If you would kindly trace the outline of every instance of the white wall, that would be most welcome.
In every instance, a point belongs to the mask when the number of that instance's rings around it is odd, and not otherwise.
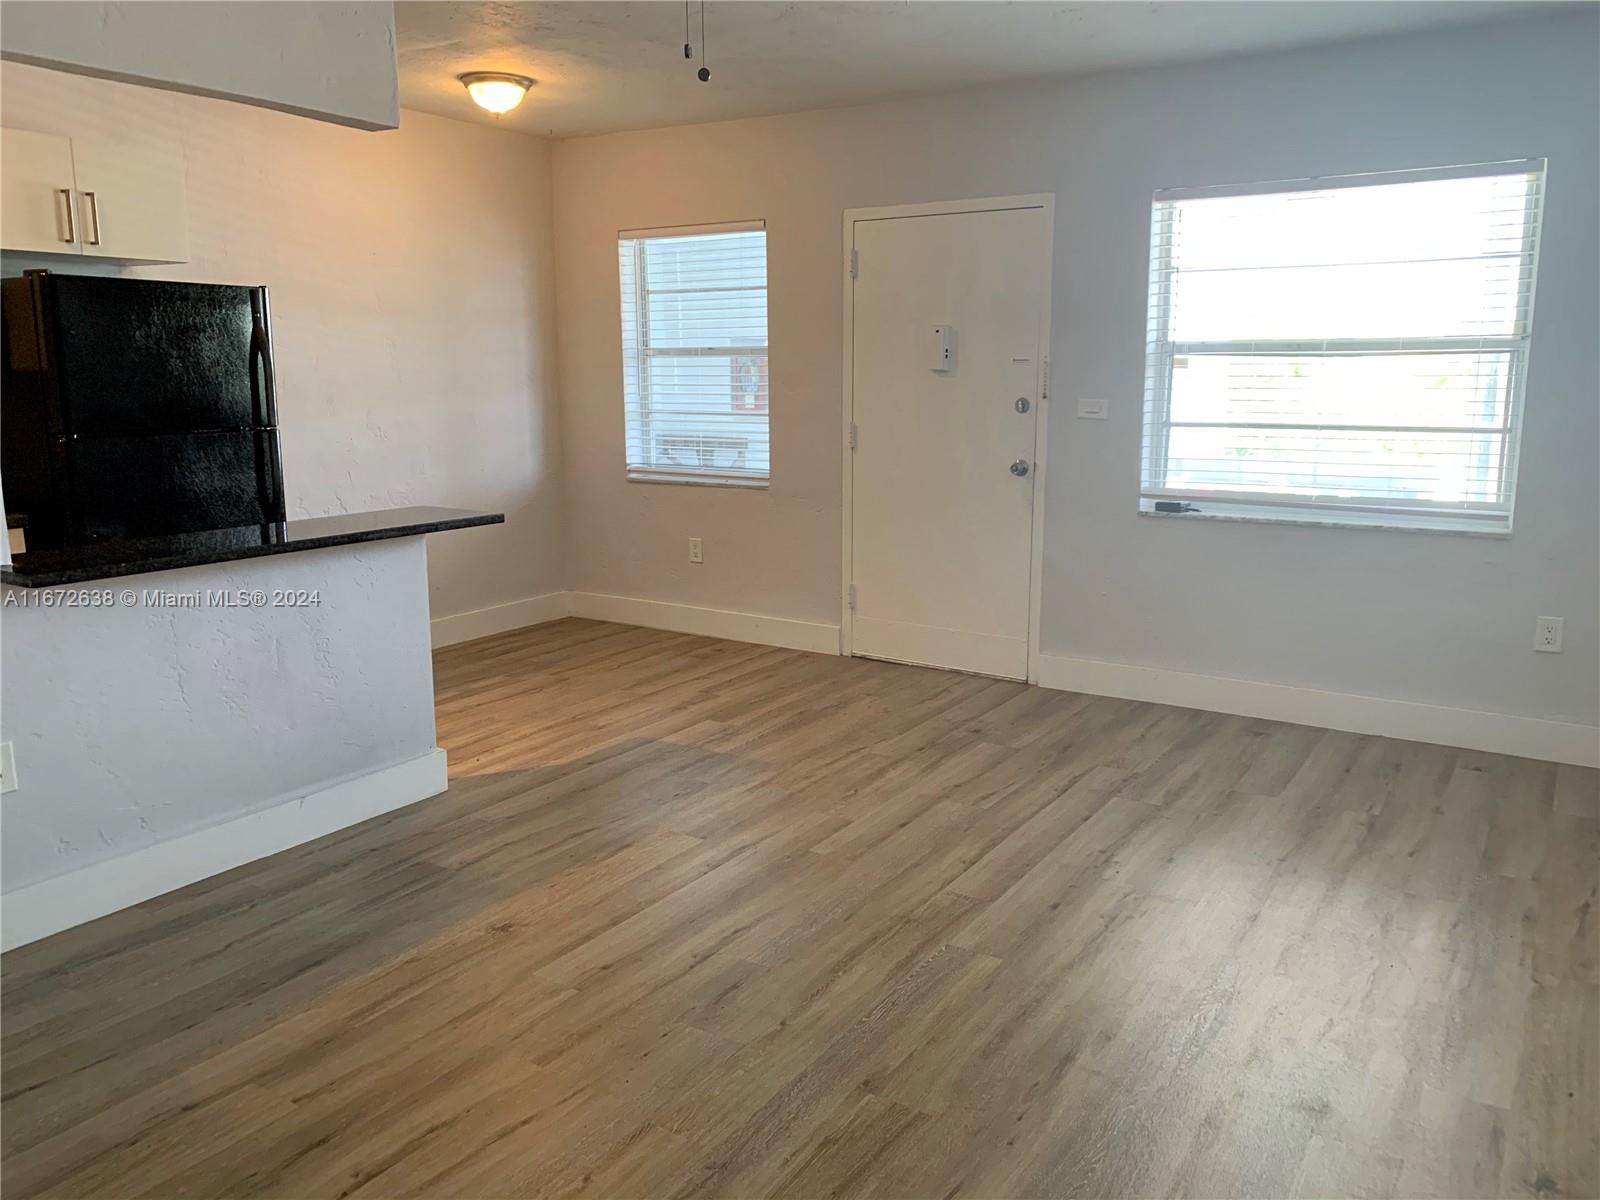
[[[393,4],[387,0],[335,3],[322,0],[123,0],[65,3],[55,0],[6,0],[0,34],[0,55],[13,60],[197,94],[224,97],[365,129],[393,129],[399,122]]]
[[[1590,7],[1569,16],[857,108],[566,141],[555,147],[555,233],[572,588],[829,623],[838,617],[841,465],[841,210],[850,207],[1035,192],[1057,194],[1052,349],[1056,414],[1050,432],[1042,644],[1046,653],[1593,725],[1600,719],[1600,498],[1597,475],[1597,114],[1596,16]],[[1514,538],[1498,541],[1450,535],[1161,521],[1136,516],[1149,202],[1155,188],[1530,157],[1549,157],[1549,186]],[[773,483],[767,493],[626,483],[624,479],[615,242],[617,229],[759,217],[769,225]],[[1566,616],[1565,654],[1531,652],[1534,617]],[[1108,397],[1109,421],[1076,421],[1069,413],[1075,396]],[[704,537],[705,565],[686,564],[685,538]]]
[[[177,143],[187,156],[191,262],[121,269],[63,256],[4,256],[5,275],[33,265],[68,271],[117,270],[145,277],[268,285],[271,291],[286,486],[291,517],[436,503],[507,512],[506,525],[457,532],[435,540],[430,575],[434,616],[442,617],[522,600],[563,588],[558,404],[555,399],[548,144],[538,139],[410,112],[397,132],[357,132],[266,110],[7,63],[0,71],[0,119],[9,126],[70,135]]]

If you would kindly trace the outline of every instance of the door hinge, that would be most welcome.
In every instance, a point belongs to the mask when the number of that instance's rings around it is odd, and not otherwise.
[[[848,435],[848,446],[853,451],[858,448],[858,428],[855,422],[851,422]]]
[[[1042,365],[1041,399],[1049,399],[1050,377],[1050,358],[1044,357]]]
[[[859,274],[859,254],[857,250],[852,248],[850,255],[850,275],[852,279],[858,278]]]
[[[847,601],[848,607],[852,612],[857,608],[857,594],[855,584],[850,584],[847,589]]]

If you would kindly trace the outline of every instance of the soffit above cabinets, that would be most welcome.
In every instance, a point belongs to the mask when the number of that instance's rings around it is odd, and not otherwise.
[[[48,68],[240,102],[361,129],[393,129],[399,125],[393,6],[385,0],[229,0],[225,3],[196,3],[191,0],[102,0],[62,3],[57,0],[5,0],[0,57]]]

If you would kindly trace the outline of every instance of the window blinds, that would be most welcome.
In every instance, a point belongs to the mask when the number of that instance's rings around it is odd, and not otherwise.
[[[1156,193],[1153,212],[1141,505],[1177,500],[1216,515],[1509,531],[1514,488],[1521,399],[1529,339],[1544,163],[1526,161],[1469,168],[1348,177],[1245,189]]]
[[[618,242],[621,301],[627,472],[634,479],[762,485],[769,476],[766,237],[763,223],[623,233]]]

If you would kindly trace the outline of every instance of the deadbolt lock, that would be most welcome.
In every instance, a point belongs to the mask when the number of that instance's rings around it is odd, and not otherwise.
[[[1030,401],[1025,397],[1017,397],[1014,407],[1019,414],[1025,414],[1030,411],[1031,405]]]

